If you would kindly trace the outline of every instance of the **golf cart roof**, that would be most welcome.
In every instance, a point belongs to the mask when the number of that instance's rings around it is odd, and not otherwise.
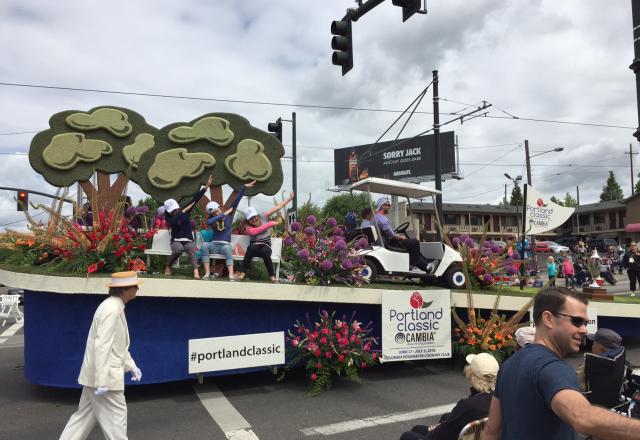
[[[365,191],[381,194],[393,195],[419,199],[442,193],[435,189],[416,184],[373,177],[369,177],[352,184],[348,190]]]

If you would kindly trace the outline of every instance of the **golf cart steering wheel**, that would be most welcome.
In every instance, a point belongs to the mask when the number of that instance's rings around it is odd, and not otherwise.
[[[409,222],[404,222],[396,228],[394,232],[396,233],[403,234],[408,228],[410,224]]]

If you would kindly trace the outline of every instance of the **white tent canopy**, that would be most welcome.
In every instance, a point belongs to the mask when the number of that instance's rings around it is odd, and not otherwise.
[[[348,190],[364,191],[368,191],[373,193],[399,196],[420,199],[442,193],[435,189],[411,183],[373,177],[369,177],[352,184]]]

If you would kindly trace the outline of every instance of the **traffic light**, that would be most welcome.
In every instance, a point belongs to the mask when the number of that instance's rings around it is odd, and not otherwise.
[[[27,211],[28,209],[28,192],[23,190],[21,190],[17,192],[17,211]]]
[[[279,118],[273,123],[269,123],[268,126],[268,131],[273,133],[274,136],[281,142],[282,142],[282,122],[281,118]]]
[[[402,7],[403,13],[403,22],[407,21],[411,16],[420,10],[421,4],[421,0],[392,0],[393,5]]]
[[[331,25],[331,32],[333,35],[331,42],[331,46],[334,51],[332,55],[332,64],[342,66],[342,76],[352,69],[353,65],[352,36],[352,23],[350,17],[346,17],[339,21],[333,21]]]

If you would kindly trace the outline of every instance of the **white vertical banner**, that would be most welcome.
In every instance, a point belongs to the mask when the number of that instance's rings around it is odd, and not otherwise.
[[[525,209],[526,223],[525,230],[525,234],[530,235],[534,235],[549,231],[563,224],[568,220],[575,210],[575,208],[561,206],[544,197],[527,184]]]
[[[452,354],[451,339],[451,292],[447,290],[434,290],[396,291],[384,291],[382,297],[382,358],[383,362],[438,358],[450,358]]]

